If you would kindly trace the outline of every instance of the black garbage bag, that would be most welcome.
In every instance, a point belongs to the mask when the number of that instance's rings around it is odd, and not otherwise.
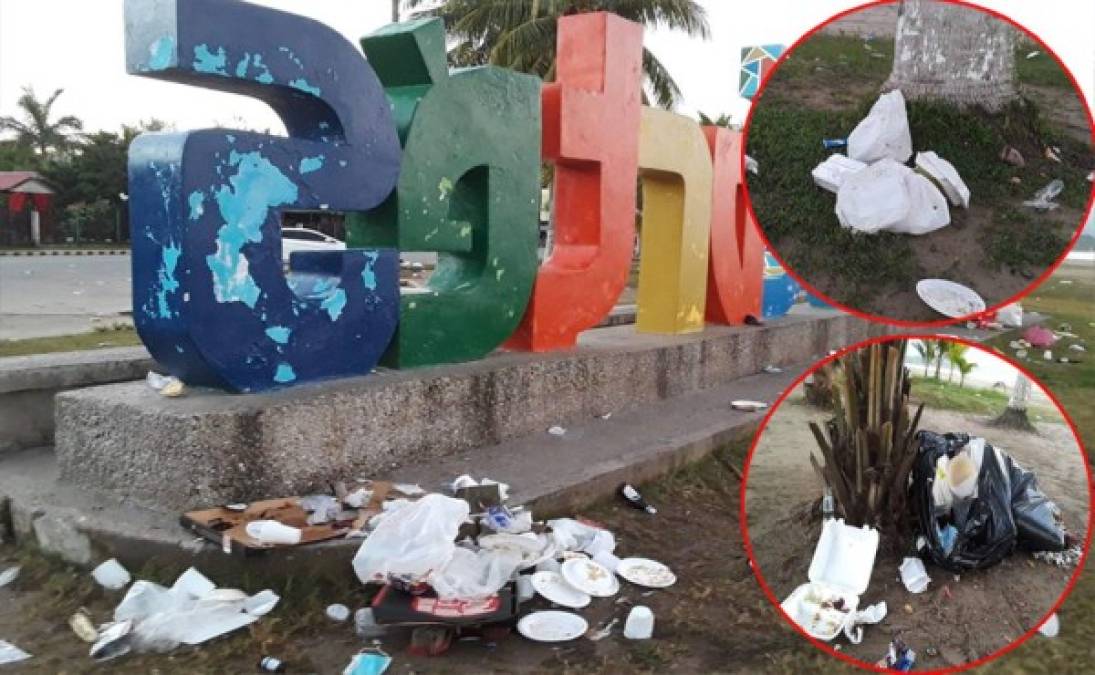
[[[1039,489],[1034,473],[1025,470],[1011,458],[1007,457],[1007,461],[1011,486],[1013,518],[1018,529],[1018,542],[1021,547],[1033,551],[1061,551],[1067,548],[1067,539],[1060,508]]]
[[[935,479],[937,460],[943,456],[952,457],[970,442],[968,434],[954,433],[940,434],[923,430],[917,433],[919,448],[913,471],[912,500],[922,535],[926,538],[929,556],[934,563],[947,570],[958,572],[989,567],[998,563],[1015,549],[1018,537],[1018,529],[1012,514],[1012,487],[1008,469],[1001,464],[987,443],[978,478],[977,497],[965,500],[956,500],[950,514],[940,518],[935,513],[932,489]]]

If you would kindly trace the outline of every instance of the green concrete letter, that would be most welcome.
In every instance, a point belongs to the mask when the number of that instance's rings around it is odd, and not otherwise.
[[[376,210],[349,218],[348,226],[350,247],[396,246],[400,251],[437,251],[439,263],[425,290],[402,293],[399,328],[382,364],[402,368],[478,359],[490,353],[512,334],[526,309],[537,268],[541,120],[540,79],[493,66],[447,71],[443,27],[439,18],[390,25],[361,40],[363,50],[381,80],[393,109],[405,155],[396,191]]]

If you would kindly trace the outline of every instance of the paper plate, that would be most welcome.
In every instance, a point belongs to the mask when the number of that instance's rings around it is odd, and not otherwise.
[[[547,538],[504,533],[481,536],[478,540],[479,547],[484,549],[518,554],[522,561],[519,569],[527,569],[554,555],[555,551],[554,544]]]
[[[585,619],[573,613],[561,611],[539,611],[528,614],[518,622],[517,629],[520,634],[531,640],[542,642],[561,642],[575,639],[585,634],[588,629],[588,624]]]
[[[951,318],[962,318],[985,311],[986,305],[983,299],[973,290],[956,283],[941,279],[924,279],[917,283],[916,289],[919,296],[927,305],[937,312]]]
[[[531,580],[533,588],[544,598],[557,605],[577,609],[586,607],[591,601],[590,595],[576,589],[566,582],[560,573],[549,571],[541,571],[533,574]]]
[[[634,584],[651,588],[663,588],[671,586],[677,581],[676,576],[669,567],[659,562],[644,558],[633,557],[622,559],[616,569],[616,573],[624,579]]]
[[[590,559],[575,558],[564,562],[561,569],[563,579],[574,588],[595,597],[608,597],[617,593],[619,589],[619,581],[613,573],[598,563]]]
[[[758,401],[742,400],[735,400],[731,402],[731,407],[737,410],[753,412],[762,410],[768,407],[766,403]]]

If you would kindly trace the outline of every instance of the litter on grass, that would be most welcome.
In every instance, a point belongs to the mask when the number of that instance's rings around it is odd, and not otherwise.
[[[917,152],[915,165],[937,184],[944,192],[952,205],[968,208],[971,194],[969,188],[961,178],[953,165],[933,151]]]
[[[15,663],[23,661],[32,658],[31,654],[4,640],[0,640],[0,665]]]
[[[812,170],[811,175],[816,185],[833,193],[837,193],[848,177],[866,168],[867,164],[838,153],[834,153]]]
[[[940,314],[952,318],[962,318],[984,312],[986,308],[986,304],[979,294],[967,287],[944,279],[925,279],[918,282],[916,286],[917,294],[927,305]]]
[[[17,579],[21,570],[21,566],[12,566],[0,571],[0,589],[11,583]]]
[[[931,181],[891,158],[884,158],[863,169],[845,177],[837,193],[836,214],[842,227],[869,234],[885,231],[919,235],[933,231],[950,224],[950,214],[945,197]]]
[[[909,159],[913,151],[911,134],[909,128],[904,98],[900,90],[894,90],[879,97],[867,115],[855,128],[848,137],[847,144],[848,156],[856,160],[868,163],[887,158],[903,163]]]
[[[1031,200],[1024,201],[1023,205],[1037,210],[1046,211],[1056,209],[1059,205],[1054,201],[1063,190],[1065,184],[1059,179],[1055,179],[1035,193]]]

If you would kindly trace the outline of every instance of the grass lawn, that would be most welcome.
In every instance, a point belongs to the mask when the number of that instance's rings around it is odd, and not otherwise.
[[[917,402],[922,402],[928,407],[942,410],[972,413],[987,416],[996,416],[1003,412],[1007,405],[1009,396],[1007,392],[996,389],[974,388],[970,386],[960,387],[956,378],[954,382],[914,376],[912,381],[911,398]],[[1062,423],[1063,420],[1054,408],[1032,405],[1028,411],[1033,421]]]
[[[846,138],[877,98],[892,62],[892,42],[819,35],[802,44],[775,73],[756,105],[747,140],[748,153],[760,162],[760,176],[748,175],[750,196],[759,221],[779,255],[808,281],[842,303],[874,313],[913,320],[939,319],[916,299],[913,288],[918,279],[938,275],[976,288],[989,302],[1000,301],[1019,291],[1058,257],[1077,226],[1092,187],[1084,178],[1095,164],[1091,146],[1062,131],[1042,115],[1038,98],[1017,102],[995,116],[979,110],[961,111],[947,104],[909,101],[907,110],[915,150],[933,150],[953,163],[972,191],[971,209],[951,208],[952,225],[922,237],[885,233],[863,236],[840,227],[834,212],[835,195],[814,185],[809,172],[832,152],[821,147],[822,138]],[[1020,204],[1055,177],[1065,181],[1059,209],[1041,214]],[[1048,64],[1024,59],[1018,74],[1022,82],[1049,86],[1056,82]],[[1016,146],[1028,161],[1025,168],[1012,167],[997,158],[1003,145]],[[1041,152],[1046,145],[1060,146],[1063,164],[1046,159]]]
[[[133,346],[142,344],[134,328],[127,328],[69,335],[15,340],[0,340],[0,357],[29,355],[112,347]]]

